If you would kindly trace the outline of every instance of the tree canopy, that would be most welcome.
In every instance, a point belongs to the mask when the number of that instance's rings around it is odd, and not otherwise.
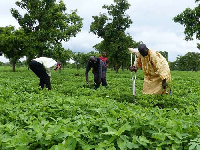
[[[200,40],[200,4],[198,4],[198,6],[193,9],[189,8],[186,8],[183,12],[179,14],[175,17],[173,18],[174,22],[181,23],[179,24],[184,25],[185,29],[184,31],[185,35],[185,40],[193,40],[194,37],[199,40]],[[200,49],[200,45],[199,43],[197,44],[199,49]],[[197,3],[200,1],[198,0],[194,1]]]
[[[57,4],[56,0],[22,0],[20,1],[16,1],[16,5],[22,9],[24,13],[25,14],[20,14],[20,12],[16,9],[12,8],[11,11],[12,16],[16,19],[21,27],[25,32],[28,37],[29,35],[29,50],[37,51],[36,52],[37,56],[42,56],[44,55],[44,51],[48,51],[50,49],[55,48],[55,49],[60,45],[62,41],[68,41],[71,37],[75,37],[77,33],[81,31],[82,25],[82,18],[76,14],[76,10],[70,12],[72,13],[66,13],[67,8],[66,7],[63,1],[61,0]]]
[[[114,4],[109,5],[105,5],[101,8],[107,9],[108,13],[103,15],[101,12],[99,16],[93,16],[94,21],[91,24],[90,28],[90,32],[94,33],[94,34],[103,39],[104,40],[94,46],[94,48],[100,52],[106,51],[108,55],[109,61],[110,59],[110,63],[115,69],[117,73],[121,65],[123,67],[127,60],[130,56],[128,49],[130,47],[135,47],[138,45],[137,44],[132,38],[129,34],[126,34],[126,29],[130,27],[130,24],[132,24],[132,20],[130,18],[125,12],[129,9],[130,5],[127,1],[128,0],[114,0]]]
[[[193,52],[189,52],[183,56],[178,56],[176,61],[172,62],[170,62],[170,69],[173,70],[189,71],[198,71],[200,68],[200,53]]]
[[[5,27],[0,27],[0,49],[13,65],[13,71],[15,71],[15,65],[18,60],[26,54],[25,45],[24,47],[24,42],[26,37],[23,30],[24,29],[20,29],[16,30],[14,26],[9,26]]]

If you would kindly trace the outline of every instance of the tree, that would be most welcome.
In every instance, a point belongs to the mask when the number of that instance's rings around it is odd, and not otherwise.
[[[66,64],[66,61],[70,60],[70,59],[72,56],[72,51],[69,49],[67,49],[67,50],[63,48],[61,43],[56,43],[58,44],[53,45],[50,50],[44,51],[44,55],[47,57],[50,57],[62,63],[62,66]]]
[[[171,70],[180,70],[180,68],[178,66],[178,61],[177,60],[173,62],[169,62],[170,71]]]
[[[110,63],[115,69],[118,73],[118,69],[125,64],[130,55],[128,51],[129,46],[130,47],[136,47],[137,43],[133,40],[131,36],[130,36],[125,33],[126,29],[130,27],[130,25],[132,22],[130,18],[125,12],[128,8],[129,10],[130,4],[126,1],[128,0],[114,0],[115,5],[111,4],[110,6],[106,5],[105,5],[101,8],[103,8],[108,10],[108,14],[101,14],[100,12],[100,16],[93,16],[94,21],[91,23],[90,27],[90,31],[99,37],[100,37],[104,40],[97,44],[93,47],[99,52],[106,51],[108,55],[107,54]]]
[[[24,30],[26,34],[29,38],[28,40],[30,53],[28,54],[35,53],[36,50],[36,53],[39,57],[44,55],[44,51],[52,50],[51,49],[52,45],[60,45],[62,41],[68,41],[71,37],[75,37],[77,33],[81,30],[83,24],[82,23],[82,18],[81,18],[76,14],[76,10],[70,12],[72,13],[68,14],[65,12],[67,9],[63,1],[61,0],[57,3],[56,4],[56,0],[22,0],[16,2],[16,5],[22,9],[23,9],[25,13],[22,16],[19,12],[19,11],[13,8],[11,10],[12,16],[17,20],[19,24]]]
[[[193,9],[187,8],[181,13],[177,15],[177,16],[173,18],[174,22],[177,22],[181,24],[182,25],[184,25],[185,29],[184,31],[185,35],[185,39],[186,41],[191,40],[193,40],[194,35],[196,39],[200,40],[200,3],[198,6]],[[200,48],[200,44],[198,42],[197,46],[199,50]],[[197,0],[194,2],[199,2],[199,0]]]
[[[0,66],[6,65],[4,63],[0,61]]]
[[[0,48],[1,50],[4,54],[9,60],[12,64],[13,68],[13,72],[15,72],[15,66],[18,60],[25,55],[26,52],[24,46],[24,42],[25,36],[24,31],[23,29],[15,30],[14,26],[9,26],[5,27],[0,27],[0,40],[1,38],[0,44]]]
[[[90,56],[94,56],[99,57],[99,53],[92,51],[91,52],[84,54],[86,53],[77,52],[79,53],[73,53],[72,58],[75,62],[77,69],[84,68],[85,68],[87,64],[90,57]]]
[[[168,52],[166,51],[159,51],[160,54],[165,58],[166,58],[167,62],[168,60]]]
[[[171,61],[170,65],[170,68],[173,70],[191,71],[198,71],[200,68],[200,53],[190,52],[189,52],[183,56],[178,56],[176,61],[172,63]]]

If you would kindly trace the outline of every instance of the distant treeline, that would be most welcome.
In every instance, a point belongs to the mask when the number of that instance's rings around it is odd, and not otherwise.
[[[200,70],[200,53],[194,52],[189,52],[183,56],[178,56],[175,62],[169,62],[169,65],[171,70],[190,71],[196,71]],[[85,53],[78,52],[76,53],[71,53],[70,55],[71,57],[66,62],[62,62],[63,66],[63,68],[78,68],[76,69],[84,68],[86,67],[88,60],[89,57],[92,56],[100,57],[101,55],[101,53],[92,51],[93,52]],[[124,60],[123,61],[124,66],[120,66],[120,67],[122,70],[127,69],[129,69],[130,65],[130,58],[128,58]],[[25,60],[26,61],[22,61],[18,60],[16,64],[17,67],[23,67],[28,66],[28,62]],[[168,61],[168,52],[164,51],[160,51],[160,52]],[[7,62],[7,63],[0,62],[0,66],[12,66],[12,63]],[[112,62],[109,62],[109,68],[114,69]],[[109,59],[109,53],[108,55],[108,61]]]

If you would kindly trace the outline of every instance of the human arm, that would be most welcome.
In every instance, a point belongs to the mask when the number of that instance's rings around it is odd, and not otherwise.
[[[107,58],[106,61],[105,67],[107,68],[109,66],[109,62]]]
[[[159,75],[161,79],[164,83],[170,79],[171,77],[170,73],[170,69],[167,61],[160,53],[156,52],[154,53],[152,53],[151,58],[150,58],[152,66],[154,70],[155,74]],[[164,81],[162,80],[166,79],[166,81]]]
[[[130,66],[130,71],[133,72],[131,71],[137,72],[138,69],[142,67],[141,55],[139,53],[138,57],[134,62],[133,66]]]
[[[89,84],[88,75],[89,74],[85,74],[86,79],[86,83]]]
[[[100,60],[98,66],[98,83],[100,84],[101,83],[102,73],[102,67],[104,64],[104,62]]]
[[[86,78],[86,83],[88,84],[89,83],[88,76],[88,72],[90,71],[91,67],[89,61],[88,62],[86,68],[85,76]]]

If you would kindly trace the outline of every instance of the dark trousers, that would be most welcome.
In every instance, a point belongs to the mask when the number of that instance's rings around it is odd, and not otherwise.
[[[29,64],[31,70],[36,74],[39,79],[40,77],[40,81],[39,85],[43,90],[45,84],[47,89],[48,87],[48,90],[51,90],[50,76],[46,73],[46,70],[42,64],[38,62],[33,60],[33,62],[32,60]]]
[[[94,73],[94,79],[95,85],[95,89],[99,88],[100,84],[98,81],[99,77],[99,73]],[[102,81],[102,86],[107,86],[106,75],[105,71],[104,70],[102,73],[101,83]]]

